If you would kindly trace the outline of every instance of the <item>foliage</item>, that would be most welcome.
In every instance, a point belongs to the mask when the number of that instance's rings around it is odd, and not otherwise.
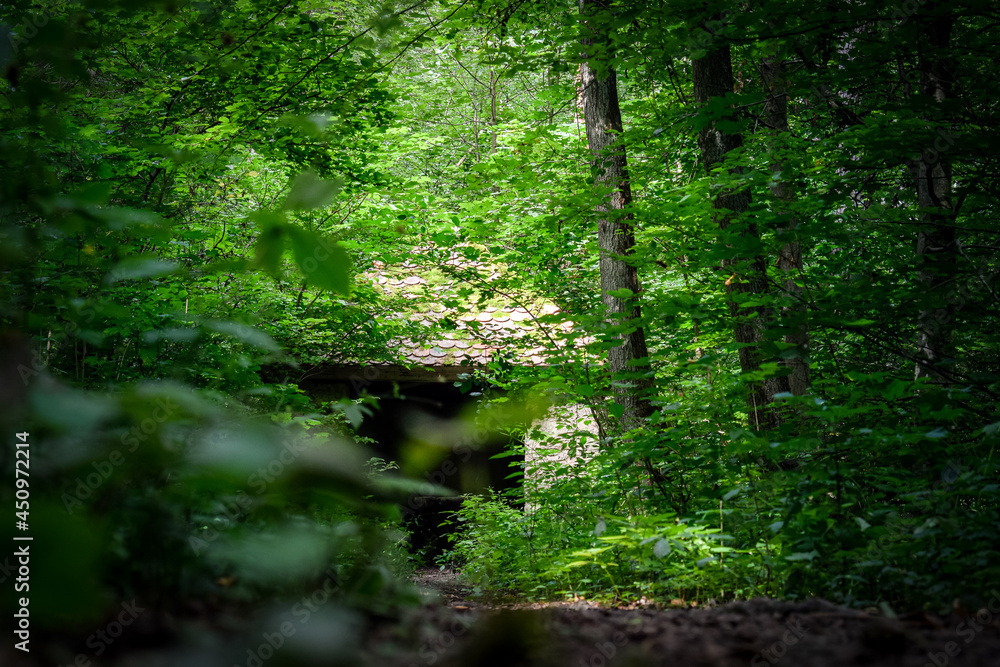
[[[446,555],[446,559],[461,566],[464,577],[473,584],[495,588],[517,587],[524,579],[524,566],[529,562],[530,540],[524,516],[495,494],[488,497],[473,495],[464,499],[461,509],[445,524],[453,528],[448,537],[453,546],[452,551]]]
[[[962,177],[986,166],[962,137],[995,143],[995,132],[967,124],[948,104],[931,109],[926,98],[893,88],[890,51],[919,70],[929,55],[920,49],[921,31],[942,9],[870,23],[878,8],[858,5],[837,10],[865,36],[856,43],[811,23],[777,26],[767,6],[727,17],[720,27],[732,49],[738,90],[700,111],[690,105],[690,60],[711,46],[720,30],[701,15],[650,6],[614,9],[621,42],[616,43],[626,128],[639,246],[633,259],[642,272],[644,318],[656,370],[656,411],[646,428],[623,439],[603,439],[584,466],[554,461],[526,494],[525,517],[547,549],[565,555],[603,547],[592,534],[600,516],[635,522],[669,513],[692,525],[714,526],[720,517],[734,549],[731,577],[723,583],[705,573],[701,581],[716,595],[820,595],[849,604],[946,605],[955,597],[980,590],[996,577],[987,546],[996,532],[995,396],[998,368],[983,324],[995,321],[995,222],[986,208],[958,206],[952,220],[967,243],[980,246],[981,254],[963,253],[940,291],[928,291],[915,277],[913,242],[921,220],[911,178],[912,160],[932,149],[948,161],[961,196],[976,198],[996,190],[993,180]],[[590,194],[573,180],[581,171],[547,166],[546,158],[518,150],[519,159],[490,173],[527,174],[539,197],[520,199],[517,176],[497,195],[509,202],[509,225],[541,225],[529,241],[511,240],[512,252],[530,254],[542,281],[573,320],[598,336],[590,348],[597,354],[611,345],[592,291],[578,286],[596,285]],[[761,346],[767,360],[755,373],[740,373],[723,286],[738,273],[719,275],[719,261],[750,256],[777,257],[789,237],[782,227],[792,215],[800,221],[794,236],[807,255],[796,293],[782,287],[783,276],[771,267],[772,291],[743,306],[767,306],[782,313]],[[809,328],[810,394],[778,398],[779,425],[767,433],[747,429],[746,385],[786,371],[783,360],[802,354],[782,337],[800,325]],[[522,391],[556,391],[599,409],[605,434],[612,433],[615,413],[607,378],[596,377],[585,355],[569,355],[559,364],[521,378]],[[947,303],[953,345],[946,383],[913,380],[913,340],[921,314]],[[731,104],[740,108],[744,147],[728,156],[726,171],[695,179],[698,156],[693,133]],[[790,131],[776,139],[761,126],[762,91],[756,68],[766,56],[805,63],[788,77]],[[982,6],[971,6],[958,22],[946,57],[959,81],[989,67],[976,51]],[[711,191],[723,184],[752,191],[753,203],[745,217],[721,232],[712,220]],[[645,578],[619,570],[609,579],[590,578],[589,593],[643,590]],[[518,531],[504,530],[487,538],[481,555],[524,552]],[[997,91],[977,84],[962,88],[963,101],[992,116]],[[534,217],[519,208],[545,198],[546,182],[568,191],[546,215]],[[558,140],[552,116],[530,135],[539,144]],[[779,178],[793,184],[794,200],[778,200],[770,186]],[[528,52],[533,28],[526,20],[520,43]],[[547,581],[532,574],[522,586],[546,588]],[[560,118],[571,138],[574,120],[570,109]],[[506,571],[494,562],[475,566],[477,572]],[[579,150],[579,142],[564,141],[560,156]],[[555,274],[574,277],[549,288]],[[609,550],[592,553],[596,565]],[[780,31],[806,35],[785,40]]]
[[[131,595],[182,614],[188,601],[222,599],[233,607],[292,599],[335,572],[342,609],[387,609],[412,599],[401,582],[409,570],[397,504],[417,488],[369,451],[354,430],[376,407],[373,397],[320,401],[299,389],[300,366],[352,360],[399,361],[405,340],[431,340],[485,304],[517,299],[560,308],[538,317],[546,364],[526,366],[501,353],[476,379],[503,390],[492,399],[584,405],[595,423],[538,445],[572,457],[528,460],[521,497],[469,497],[454,520],[453,558],[476,584],[547,596],[729,598],[759,595],[822,596],[852,605],[942,606],[997,581],[998,512],[997,195],[997,89],[991,61],[997,26],[990,3],[924,4],[900,16],[874,2],[834,3],[821,9],[799,3],[613,3],[587,20],[608,22],[601,66],[618,72],[637,244],[631,257],[642,279],[640,322],[608,323],[601,304],[594,181],[577,103],[580,25],[576,4],[508,2],[385,4],[208,0],[200,3],[6,3],[0,10],[0,421],[6,434],[32,434],[31,531],[75,559],[39,558],[32,612],[42,628],[78,627],[98,621]],[[497,269],[491,282],[476,276],[441,299],[449,314],[436,323],[408,320],[409,298],[383,292],[375,274],[414,264],[457,276],[446,262],[455,249]],[[635,377],[609,377],[601,363],[622,332],[642,325],[649,341],[655,413],[640,428],[622,434],[615,389],[634,388]],[[794,358],[809,363],[809,392],[775,396],[770,428],[749,428],[748,388],[789,373]],[[724,44],[732,53],[735,88],[703,105],[693,103],[692,62]],[[767,128],[762,66],[784,63],[788,132]],[[713,173],[702,173],[697,133],[714,123],[743,137]],[[953,196],[945,207],[925,207],[913,182],[919,164],[946,164]],[[929,329],[947,329],[948,351],[937,378],[915,377],[916,339]],[[742,317],[761,327],[759,368],[742,369],[733,332]],[[946,263],[916,249],[944,213],[958,240]],[[721,229],[713,202],[720,191],[749,191],[752,204]],[[729,288],[760,257],[768,287],[733,304]],[[936,62],[948,72],[953,98],[939,100],[922,89]],[[777,266],[792,241],[803,249],[803,268],[786,274]],[[931,47],[926,32],[953,19],[948,45]],[[13,479],[14,449],[4,448],[0,465]],[[808,330],[808,347],[789,343],[788,334]]]

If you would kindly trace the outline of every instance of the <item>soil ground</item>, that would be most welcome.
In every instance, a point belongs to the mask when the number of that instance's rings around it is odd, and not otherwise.
[[[516,597],[483,599],[450,571],[422,570],[415,581],[422,589],[418,604],[401,608],[390,596],[383,611],[358,612],[314,591],[309,607],[284,603],[262,611],[230,606],[204,607],[176,615],[156,611],[150,604],[124,629],[115,619],[94,629],[32,632],[31,654],[15,650],[11,639],[0,645],[0,664],[4,667],[279,667],[759,667],[774,665],[793,667],[963,667],[1000,667],[1000,591],[985,592],[987,608],[940,615],[921,612],[895,617],[843,608],[822,600],[795,602],[759,599],[706,608],[664,608],[648,602],[626,608],[601,605],[585,600],[532,604]]]
[[[893,618],[841,607],[819,599],[798,602],[758,599],[707,608],[614,608],[587,601],[530,604],[513,600],[483,602],[471,596],[471,588],[462,584],[454,571],[422,570],[416,580],[425,590],[425,605],[390,626],[375,631],[367,645],[371,664],[392,667],[519,667],[687,666],[736,667],[775,665],[826,667],[860,665],[871,667],[978,666],[1000,667],[1000,596],[990,599],[994,609],[965,610],[946,616],[918,613]]]

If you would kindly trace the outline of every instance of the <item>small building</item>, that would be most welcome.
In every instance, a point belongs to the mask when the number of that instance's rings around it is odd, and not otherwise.
[[[487,416],[483,425],[482,396],[498,393],[488,378],[501,365],[544,368],[557,360],[552,357],[586,341],[553,304],[493,289],[503,270],[451,250],[445,261],[432,268],[411,261],[391,269],[379,261],[357,279],[378,288],[399,307],[393,316],[407,334],[389,342],[381,358],[358,359],[332,353],[329,360],[298,369],[297,385],[316,400],[359,399],[365,394],[379,397],[378,409],[362,422],[357,435],[370,441],[376,456],[406,465],[415,460],[426,480],[463,494],[509,489],[522,484],[521,469],[527,484],[544,483],[540,462],[568,462],[595,452],[597,428],[588,410],[581,406],[552,406],[546,415],[530,422],[498,424],[495,416]],[[455,501],[429,499],[413,512],[423,515],[422,523],[437,522],[442,508],[457,509]],[[526,432],[526,438],[510,437],[515,431]],[[524,452],[503,458],[504,451]]]

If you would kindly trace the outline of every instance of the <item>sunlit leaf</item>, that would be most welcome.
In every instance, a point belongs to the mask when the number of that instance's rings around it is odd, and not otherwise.
[[[125,280],[134,280],[168,275],[178,269],[179,265],[175,262],[152,258],[143,258],[137,257],[124,260],[116,265],[105,278],[105,282],[109,284]]]
[[[315,171],[309,170],[296,175],[292,180],[289,192],[282,206],[285,210],[304,211],[324,207],[332,202],[343,187],[343,179],[339,178],[332,180],[321,179]]]
[[[672,549],[669,539],[660,539],[655,543],[653,550],[654,555],[658,558],[663,558],[671,553]]]
[[[275,226],[264,230],[258,237],[255,247],[255,266],[265,271],[275,278],[279,277],[281,262],[284,251],[284,243],[283,228]]]
[[[258,349],[270,352],[280,352],[281,348],[268,334],[254,327],[232,321],[218,320],[203,320],[201,325],[209,330],[229,336]]]
[[[350,259],[347,253],[340,245],[321,235],[311,231],[295,227],[289,227],[288,232],[291,240],[296,262],[308,282],[321,288],[344,294],[350,293]]]

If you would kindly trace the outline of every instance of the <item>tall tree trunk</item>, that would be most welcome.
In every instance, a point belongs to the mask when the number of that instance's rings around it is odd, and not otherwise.
[[[809,387],[809,335],[806,323],[807,308],[802,298],[803,288],[797,284],[796,278],[801,277],[803,267],[802,248],[797,236],[798,220],[794,213],[779,208],[778,214],[786,217],[778,226],[778,235],[786,240],[779,254],[777,265],[784,275],[784,288],[795,301],[790,305],[782,308],[782,317],[789,321],[791,332],[785,335],[785,342],[796,346],[789,351],[795,355],[787,359],[785,363],[791,370],[788,379],[790,392],[796,395],[805,394]],[[783,62],[775,57],[763,59],[762,70],[765,94],[764,123],[770,132],[771,170],[776,177],[771,182],[770,189],[773,196],[781,202],[790,202],[795,196],[789,180],[777,177],[784,170],[780,155],[783,138],[788,136],[787,91]]]
[[[766,323],[773,319],[770,309],[758,306],[747,308],[740,305],[741,301],[750,300],[744,295],[763,295],[768,291],[765,260],[761,255],[750,258],[737,258],[722,261],[722,266],[729,277],[725,285],[734,322],[734,340],[740,344],[739,357],[742,372],[746,373],[759,370],[762,359],[760,346],[763,340]],[[692,62],[695,101],[703,106],[714,98],[733,92],[733,76],[729,45],[714,45],[705,56]],[[751,427],[766,428],[778,423],[778,415],[767,407],[776,393],[789,391],[788,379],[784,377],[773,377],[750,385],[748,404]],[[724,159],[727,153],[742,146],[742,135],[723,132],[713,121],[700,131],[698,140],[702,163],[708,174]],[[723,191],[713,202],[713,207],[721,211],[713,217],[724,235],[733,218],[748,210],[751,200],[749,189]],[[747,223],[743,235],[758,236],[756,226]],[[725,119],[731,122],[735,117]]]
[[[945,301],[944,288],[954,279],[957,267],[957,238],[952,218],[952,179],[950,163],[946,154],[951,142],[948,134],[940,131],[932,147],[928,146],[911,163],[918,203],[921,227],[917,239],[918,279],[923,293],[932,303],[919,311],[917,325],[917,357],[914,377],[945,381],[942,364],[954,355],[950,345],[954,313]],[[926,7],[928,15],[919,18],[922,27],[920,45],[926,49],[920,60],[921,92],[941,105],[952,96],[952,77],[947,59],[954,16],[949,12],[942,16],[935,15],[936,2]]]
[[[623,406],[622,431],[640,426],[653,411],[647,395],[652,383],[648,377],[649,360],[638,300],[640,290],[637,269],[629,260],[635,244],[632,215],[626,210],[632,200],[625,149],[620,140],[623,126],[618,97],[616,71],[605,63],[597,63],[594,45],[599,44],[605,52],[610,43],[603,26],[587,19],[596,8],[603,8],[605,4],[594,0],[579,0],[580,12],[585,21],[582,39],[585,59],[581,66],[581,101],[596,190],[611,193],[597,205],[600,277],[603,303],[610,325],[628,329],[619,335],[620,345],[609,350],[609,369],[615,380],[616,401]],[[622,386],[621,374],[644,375],[629,380],[627,387]],[[627,289],[632,296],[622,298],[611,293]]]

